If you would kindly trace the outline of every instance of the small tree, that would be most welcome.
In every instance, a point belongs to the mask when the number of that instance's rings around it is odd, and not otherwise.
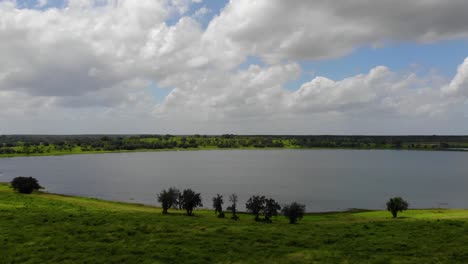
[[[30,194],[34,191],[36,191],[43,188],[44,187],[41,187],[36,179],[32,177],[15,177],[11,182],[11,187],[16,191],[23,194]]]
[[[278,211],[282,208],[281,207],[275,200],[270,198],[271,199],[265,199],[265,207],[263,211],[263,212],[265,216],[265,222],[270,222],[271,224],[271,218],[272,216],[276,216],[278,215]]]
[[[158,203],[159,201],[162,205],[163,209],[163,214],[167,214],[169,208],[177,208],[178,197],[180,193],[179,189],[173,188],[169,188],[169,190],[164,190],[159,194],[158,195]]]
[[[183,207],[186,211],[188,216],[192,216],[193,214],[193,209],[199,207],[203,206],[202,202],[201,195],[200,193],[196,193],[192,190],[191,189],[187,189],[183,191],[182,195],[182,199]]]
[[[393,217],[393,218],[397,218],[397,216],[398,212],[402,212],[405,210],[407,210],[409,205],[407,201],[400,197],[394,197],[389,200],[386,205],[387,205],[387,210],[391,212]]]
[[[265,196],[259,196],[255,195],[250,198],[249,199],[246,204],[246,209],[250,212],[255,215],[255,221],[259,221],[260,219],[260,214],[265,208]]]
[[[237,215],[237,206],[238,198],[237,194],[231,194],[229,197],[229,201],[231,202],[231,206],[227,209],[230,210],[232,215],[231,218],[232,219],[236,221],[240,218]]]
[[[217,196],[212,198],[213,204],[213,208],[215,209],[215,213],[218,213],[218,217],[220,218],[224,218],[224,214],[222,210],[222,206],[224,202],[223,200],[223,196],[219,194],[217,194]]]
[[[181,192],[179,190],[179,193],[177,195],[177,201],[176,203],[179,210],[182,210],[183,208],[183,196]]]
[[[289,219],[289,223],[292,224],[298,223],[297,222],[297,220],[302,218],[305,212],[305,205],[294,202],[292,204],[284,206],[282,210],[282,213]]]

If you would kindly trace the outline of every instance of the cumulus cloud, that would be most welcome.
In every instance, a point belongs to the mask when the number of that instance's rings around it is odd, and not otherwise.
[[[384,66],[341,80],[318,76],[291,90],[285,88],[290,81],[296,80],[303,70],[298,60],[315,60],[339,57],[365,45],[384,45],[388,42],[408,41],[427,42],[468,37],[468,18],[463,14],[468,8],[467,1],[383,0],[329,1],[232,0],[204,29],[196,19],[210,12],[204,6],[188,16],[191,5],[203,3],[198,0],[69,0],[64,7],[41,10],[18,8],[15,1],[0,1],[0,122],[9,124],[7,132],[26,132],[43,123],[46,133],[117,132],[216,133],[220,132],[273,133],[280,131],[290,133],[318,132],[339,133],[354,132],[365,123],[358,118],[390,120],[419,121],[417,126],[426,128],[423,121],[452,118],[463,112],[468,95],[468,59],[463,62],[453,80],[442,83],[433,77],[395,72]],[[171,92],[161,102],[155,98],[151,87],[153,83]],[[241,66],[249,56],[261,57],[266,64]],[[311,129],[317,124],[323,125],[323,130]],[[39,6],[48,6],[46,1],[38,1]],[[176,17],[176,22],[169,25],[167,21]],[[60,121],[69,122],[66,126],[56,124]],[[131,129],[124,125],[132,123]]]
[[[468,57],[458,68],[457,73],[455,77],[450,83],[450,84],[444,87],[443,88],[443,92],[448,96],[455,96],[468,97]]]
[[[285,1],[279,0],[238,0],[230,2],[220,15],[211,21],[207,31],[208,38],[223,38],[225,48],[229,48],[233,45],[239,45],[242,53],[260,55],[266,61],[272,63],[285,59],[289,60],[302,59],[324,59],[338,57],[348,53],[361,46],[382,45],[389,41],[395,42],[402,41],[432,42],[445,39],[466,38],[468,34],[467,24],[468,18],[464,13],[468,8],[468,2],[459,0],[439,1],[416,0],[412,1],[398,0],[378,0],[335,1],[323,0],[314,1],[304,0]]]

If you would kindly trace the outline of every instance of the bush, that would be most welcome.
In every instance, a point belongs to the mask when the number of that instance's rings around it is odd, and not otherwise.
[[[284,215],[288,218],[289,218],[289,222],[290,224],[294,224],[297,223],[298,219],[302,219],[303,216],[305,212],[305,205],[294,202],[292,204],[284,206],[283,210],[282,211]]]
[[[200,193],[196,193],[192,190],[191,189],[187,189],[183,191],[182,195],[182,199],[183,207],[186,211],[188,216],[192,216],[193,214],[193,209],[198,207],[202,207],[203,206],[202,202],[201,195]]]
[[[387,210],[391,212],[393,217],[393,218],[397,218],[397,216],[398,212],[402,212],[405,210],[407,210],[409,205],[407,201],[400,197],[393,197],[395,198],[391,198],[387,203]]]
[[[254,195],[247,201],[246,205],[246,209],[250,212],[255,215],[255,221],[263,221],[269,223],[271,223],[271,218],[272,216],[276,216],[278,212],[281,208],[279,204],[273,199],[266,198],[265,196],[260,196]],[[264,220],[260,219],[260,214],[264,213]]]
[[[237,206],[238,198],[237,194],[234,194],[234,193],[229,196],[229,201],[231,202],[231,206],[228,207],[227,210],[230,210],[232,215],[231,218],[231,219],[235,221],[239,220],[239,217],[237,215]]]
[[[278,214],[278,210],[282,209],[281,208],[279,204],[273,199],[265,199],[265,207],[263,211],[265,218],[265,222],[271,223],[271,217],[273,216],[277,216]]]
[[[255,195],[250,198],[249,199],[246,204],[246,209],[250,212],[255,215],[255,221],[260,221],[260,214],[265,208],[265,200],[266,200],[265,196],[259,196]]]
[[[219,213],[219,214],[223,213],[222,210],[222,206],[224,202],[223,200],[223,196],[219,194],[216,194],[218,195],[212,198],[213,204],[213,208],[215,209],[215,213]]]
[[[44,187],[41,187],[36,179],[32,177],[15,177],[11,182],[11,187],[16,191],[20,193],[26,194],[30,194],[34,191],[36,191],[43,188]]]
[[[159,194],[158,195],[158,200],[162,205],[163,210],[163,214],[167,214],[169,208],[177,208],[178,203],[178,199],[180,192],[178,189],[174,188],[169,188],[169,190],[164,190]]]

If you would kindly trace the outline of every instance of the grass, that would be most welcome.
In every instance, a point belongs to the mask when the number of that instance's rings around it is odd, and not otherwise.
[[[402,213],[400,219],[392,219],[390,214],[384,211],[346,212],[307,215],[298,225],[289,225],[284,217],[277,217],[272,224],[254,223],[253,216],[243,214],[238,222],[216,218],[212,210],[198,210],[195,217],[185,217],[181,211],[174,211],[169,215],[161,215],[161,208],[44,193],[25,195],[13,193],[6,184],[0,184],[0,263],[468,263],[468,210],[410,210]]]

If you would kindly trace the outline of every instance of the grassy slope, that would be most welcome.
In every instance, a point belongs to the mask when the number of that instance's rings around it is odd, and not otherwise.
[[[216,218],[212,211],[197,211],[195,217],[184,217],[180,211],[163,217],[159,208],[103,201],[93,199],[46,194],[21,195],[14,193],[5,185],[0,185],[0,263],[232,263],[468,263],[468,210],[411,210],[403,213],[401,219],[391,219],[388,212],[341,213],[308,215],[297,225],[290,225],[280,216],[271,224],[255,223],[251,215],[242,215],[239,222]]]

